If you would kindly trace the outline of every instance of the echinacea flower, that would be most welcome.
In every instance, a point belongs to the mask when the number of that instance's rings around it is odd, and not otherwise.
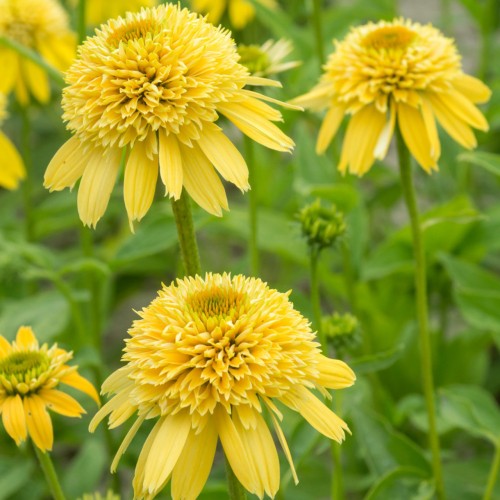
[[[246,135],[267,147],[280,151],[291,151],[294,142],[271,122],[281,120],[281,114],[263,101],[280,102],[251,90],[245,89],[245,85],[281,85],[277,82],[249,75],[248,70],[239,63],[235,45],[228,31],[213,26],[200,16],[171,3],[113,20],[104,25],[79,48],[79,57],[65,75],[69,85],[63,91],[62,105],[67,126],[75,134],[58,151],[47,168],[44,185],[53,191],[71,187],[82,177],[78,193],[78,211],[84,224],[94,227],[104,213],[123,158],[125,163],[124,198],[129,221],[140,220],[147,212],[153,200],[159,171],[167,195],[178,200],[184,186],[192,198],[208,212],[220,216],[228,206],[224,187],[216,171],[243,191],[248,189],[248,168],[242,156],[216,123],[221,113]]]
[[[353,385],[356,376],[344,362],[323,356],[307,321],[292,305],[286,295],[271,289],[259,279],[207,273],[204,278],[199,276],[180,279],[159,291],[158,297],[142,311],[130,330],[123,357],[126,364],[108,377],[101,392],[115,395],[98,412],[91,422],[91,432],[109,414],[109,428],[117,427],[134,415],[135,420],[121,445],[111,466],[112,472],[145,419],[157,420],[142,448],[133,480],[135,497],[151,499],[171,480],[173,499],[195,499],[202,490],[210,471],[219,439],[233,471],[243,486],[260,497],[274,496],[279,487],[280,476],[277,449],[263,415],[268,414],[297,482],[289,449],[279,422],[283,417],[275,403],[279,402],[298,412],[315,428],[330,439],[340,442],[344,439],[348,426],[313,393],[314,388],[327,397],[326,388],[341,389]]]
[[[255,9],[251,2],[247,0],[192,0],[191,3],[193,10],[207,14],[208,21],[216,25],[220,22],[225,11],[227,10],[230,24],[234,29],[239,30],[243,29],[246,25],[254,19],[255,15]],[[275,0],[257,0],[262,4],[270,8],[277,6]]]
[[[238,51],[240,58],[239,62],[247,68],[253,76],[266,76],[275,75],[282,72],[287,71],[300,65],[301,61],[283,61],[292,52],[293,48],[291,42],[285,39],[276,40],[268,40],[260,46],[254,45],[238,44]]]
[[[323,153],[333,139],[345,115],[351,115],[344,139],[339,167],[339,171],[362,175],[369,170],[375,160],[385,158],[392,137],[396,121],[407,146],[418,163],[428,172],[438,169],[437,163],[441,152],[436,120],[455,141],[469,150],[477,145],[472,128],[487,130],[489,125],[475,104],[486,102],[491,94],[489,88],[479,80],[462,72],[460,57],[453,41],[430,25],[424,25],[401,19],[390,22],[369,23],[353,29],[343,41],[335,43],[336,49],[329,57],[320,81],[309,93],[297,98],[293,102],[314,110],[328,109],[319,133],[316,147],[318,154]]]
[[[85,7],[85,14],[86,22],[92,25],[97,25],[110,19],[122,15],[126,12],[137,12],[143,7],[152,7],[157,3],[156,0],[108,0],[104,1],[100,0],[86,0]]]
[[[20,180],[24,178],[26,174],[22,158],[8,137],[0,131],[0,186],[12,190],[17,188]],[[0,128],[6,116],[6,107],[7,101],[6,96],[0,93]]]
[[[68,417],[79,417],[86,412],[75,399],[59,389],[59,384],[64,384],[82,391],[91,397],[99,404],[99,396],[91,383],[77,373],[77,367],[65,364],[72,358],[72,353],[59,348],[55,343],[50,349],[46,343],[40,346],[30,327],[20,327],[15,340],[11,344],[0,334],[0,411],[4,428],[15,441],[17,445],[26,440],[29,435],[35,445],[43,452],[53,449],[53,429],[51,419],[47,409]]]
[[[36,52],[51,65],[62,71],[68,68],[75,56],[76,48],[76,38],[69,28],[68,16],[60,4],[55,0],[0,0],[0,36],[10,39]],[[32,61],[22,56],[13,49],[4,45],[0,45],[0,63],[2,67],[2,76],[0,80],[0,92],[8,94],[13,90],[19,103],[23,105],[28,105],[31,93],[40,103],[47,103],[50,98],[50,82],[45,70]]]

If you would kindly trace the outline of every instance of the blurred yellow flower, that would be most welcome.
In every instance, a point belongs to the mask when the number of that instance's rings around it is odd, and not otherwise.
[[[101,24],[109,19],[123,15],[127,12],[137,12],[143,7],[152,7],[157,4],[156,0],[86,0],[85,9],[86,7],[86,20],[88,24],[93,25]]]
[[[207,13],[208,21],[215,25],[219,24],[224,13],[227,9],[230,24],[233,28],[238,30],[242,29],[255,18],[255,10],[252,4],[247,0],[191,0],[191,5],[193,10],[204,13]],[[257,0],[262,4],[273,9],[276,5],[276,0]]]
[[[63,116],[74,135],[54,156],[45,173],[45,184],[51,191],[71,187],[82,176],[78,194],[78,211],[84,224],[94,226],[104,213],[119,170],[123,147],[127,147],[124,184],[124,198],[129,221],[139,220],[145,215],[152,203],[159,173],[168,195],[178,200],[184,186],[193,199],[208,212],[220,216],[228,206],[224,187],[216,171],[243,191],[249,189],[247,165],[238,150],[215,123],[222,113],[246,135],[267,147],[280,151],[290,151],[295,143],[271,122],[282,120],[281,114],[263,101],[283,104],[274,99],[246,89],[244,85],[269,85],[280,86],[278,82],[250,76],[246,68],[239,64],[235,45],[228,31],[215,27],[196,14],[172,4],[168,4],[110,21],[81,46],[78,58],[66,74],[68,85],[63,92]]]
[[[345,114],[352,115],[344,139],[339,168],[342,173],[347,170],[360,176],[369,170],[375,159],[383,159],[386,155],[394,130],[396,119],[404,140],[414,158],[428,172],[436,169],[441,150],[435,119],[453,139],[469,150],[477,145],[472,128],[487,130],[488,125],[484,117],[474,104],[487,101],[491,94],[489,88],[476,78],[463,73],[458,52],[453,41],[445,37],[431,25],[421,25],[401,18],[390,22],[368,23],[351,31],[343,41],[335,43],[336,49],[329,58],[319,83],[308,93],[292,101],[310,109],[328,109],[319,133],[316,149],[319,154],[324,152],[335,135]]]
[[[0,0],[0,36],[8,38],[35,51],[51,65],[62,71],[67,69],[75,57],[76,41],[74,34],[70,31],[66,12],[56,0]],[[45,70],[33,62],[20,55],[13,49],[0,45],[0,63],[2,67],[2,77],[0,81],[0,92],[7,94],[14,90],[18,101],[23,105],[28,105],[30,93],[41,103],[46,103],[50,98],[50,82]]]
[[[154,498],[171,478],[173,499],[196,498],[202,490],[211,469],[218,438],[237,478],[248,491],[262,498],[266,494],[273,498],[279,487],[280,476],[277,449],[262,413],[268,414],[297,481],[289,449],[279,422],[283,417],[273,399],[300,413],[315,429],[339,443],[344,439],[348,426],[311,391],[316,389],[325,396],[329,396],[325,388],[340,389],[351,386],[356,376],[344,362],[324,357],[307,320],[293,308],[288,295],[271,289],[259,279],[207,273],[205,277],[185,278],[163,288],[149,306],[144,308],[130,330],[122,358],[127,364],[109,376],[102,386],[103,393],[111,393],[115,396],[101,408],[91,422],[91,432],[109,414],[109,428],[117,427],[137,413],[136,419],[123,441],[111,466],[113,472],[144,420],[155,417],[157,421],[144,444],[138,460],[133,483],[135,498]]]
[[[68,417],[80,417],[85,411],[75,399],[57,388],[60,383],[73,387],[89,395],[99,404],[99,396],[91,383],[77,373],[77,367],[72,367],[66,364],[72,357],[72,353],[59,348],[55,344],[50,348],[44,343],[41,348],[30,327],[20,327],[15,340],[11,344],[0,334],[0,411],[5,430],[19,445],[29,435],[36,446],[44,452],[53,448],[53,431],[51,419],[47,409]]]
[[[17,188],[20,180],[24,178],[26,174],[24,165],[21,156],[7,136],[0,131],[0,186],[12,190]],[[6,116],[6,107],[7,101],[6,96],[0,93],[0,128]]]

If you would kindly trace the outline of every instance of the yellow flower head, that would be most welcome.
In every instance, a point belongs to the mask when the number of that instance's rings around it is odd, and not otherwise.
[[[335,135],[345,114],[352,115],[344,139],[339,170],[361,175],[370,169],[375,159],[384,159],[393,134],[396,118],[403,138],[412,155],[426,171],[437,170],[437,162],[440,156],[440,144],[435,119],[453,139],[470,150],[477,145],[472,129],[488,130],[488,126],[484,117],[474,104],[487,101],[492,93],[481,81],[462,72],[460,58],[453,41],[445,37],[431,25],[423,26],[408,20],[398,19],[391,22],[369,23],[352,30],[342,42],[336,42],[336,50],[330,55],[319,83],[308,93],[294,100],[298,104],[314,109],[328,109],[320,130],[316,147],[319,154],[324,152]]]
[[[22,159],[18,152],[7,136],[0,131],[0,186],[11,190],[17,188],[20,180],[24,178],[26,174]],[[6,109],[7,101],[6,96],[0,93],[0,128],[7,115]]]
[[[75,56],[76,38],[69,29],[68,16],[57,0],[0,0],[0,36],[8,38],[37,52],[49,63],[62,71],[68,68]],[[24,105],[28,104],[30,92],[39,102],[46,103],[50,97],[50,85],[48,77],[45,71],[33,62],[19,55],[15,50],[5,46],[0,46],[0,59],[2,63],[2,77],[0,81],[0,92],[8,93],[14,89],[18,101]]]
[[[263,416],[264,412],[268,414],[296,479],[291,456],[279,422],[282,416],[273,399],[298,412],[316,429],[331,439],[342,442],[349,427],[311,392],[315,389],[328,396],[326,388],[340,389],[353,385],[355,375],[344,362],[324,357],[306,319],[294,309],[286,294],[271,289],[259,279],[207,273],[205,277],[185,278],[162,289],[156,299],[142,311],[130,330],[123,359],[127,364],[111,375],[103,384],[102,393],[113,393],[114,397],[98,412],[91,423],[91,431],[109,414],[109,427],[116,427],[137,413],[136,419],[120,447],[111,468],[115,470],[118,462],[144,420],[152,418],[158,419],[142,449],[135,472],[134,489],[136,498],[152,498],[172,479],[173,499],[196,498],[202,490],[210,471],[219,438],[235,475],[246,489],[262,498],[265,493],[272,497],[278,491],[280,475],[277,450]]]
[[[234,29],[239,30],[243,29],[246,25],[254,19],[255,15],[255,10],[250,1],[246,0],[192,0],[191,3],[193,10],[207,14],[208,21],[216,25],[219,23],[225,11],[227,10],[230,24]],[[270,8],[274,8],[276,4],[275,0],[257,0],[262,4]]]
[[[154,0],[108,0],[104,1],[100,0],[86,0],[86,21],[92,25],[97,25],[110,19],[122,15],[126,12],[134,12],[138,11],[143,7],[153,7],[157,2]]]
[[[78,194],[78,206],[80,217],[84,224],[94,226],[104,213],[119,170],[123,147],[127,147],[124,184],[124,198],[129,220],[141,220],[152,203],[159,172],[168,196],[178,199],[184,186],[193,199],[208,212],[219,216],[228,207],[224,187],[216,171],[243,191],[248,189],[248,170],[243,156],[215,123],[222,113],[248,136],[267,147],[280,151],[290,151],[294,143],[271,122],[281,120],[281,113],[261,101],[280,102],[244,88],[245,85],[280,85],[274,81],[250,76],[246,68],[239,64],[235,45],[227,31],[213,26],[201,17],[175,5],[168,4],[110,21],[80,47],[79,57],[66,74],[69,86],[64,89],[62,105],[69,129],[75,132],[74,136],[62,146],[49,165],[45,175],[45,186],[54,191],[70,187],[82,176]]]
[[[46,343],[40,346],[30,327],[20,327],[15,340],[10,344],[4,337],[0,335],[0,411],[5,430],[19,445],[29,435],[37,447],[44,452],[52,449],[53,441],[52,423],[47,408],[67,417],[80,417],[85,411],[75,399],[57,388],[60,383],[73,387],[89,395],[99,404],[99,396],[91,383],[77,373],[77,367],[72,367],[66,364],[72,357],[72,353],[59,348],[56,344],[49,348]]]

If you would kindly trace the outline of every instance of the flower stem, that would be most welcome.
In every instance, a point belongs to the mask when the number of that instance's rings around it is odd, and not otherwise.
[[[33,445],[34,449],[44,475],[54,500],[65,500],[65,497],[57,476],[56,472],[51,459],[47,452],[42,452],[34,443]]]
[[[184,189],[178,201],[172,200],[172,208],[176,224],[182,258],[186,275],[193,276],[201,273],[201,267],[200,260],[192,216],[189,197]]]
[[[317,332],[317,336],[322,348],[323,354],[327,356],[327,349],[326,340],[323,334],[321,322],[322,317],[319,285],[318,272],[318,266],[320,250],[313,246],[310,249],[310,297],[313,310],[313,322]]]
[[[78,0],[77,22],[77,26],[78,44],[81,44],[85,40],[86,36],[86,0]]]
[[[412,176],[409,152],[398,128],[397,133],[398,154],[403,194],[409,215],[413,241],[415,262],[416,305],[420,347],[420,357],[423,387],[428,418],[430,447],[432,452],[432,462],[437,495],[440,500],[445,498],[440,452],[440,444],[436,421],[436,409],[432,368],[432,356],[428,325],[427,290],[425,255],[414,186]]]
[[[494,489],[500,468],[500,443],[495,444],[495,453],[493,462],[490,471],[486,488],[483,496],[483,500],[491,500],[493,497]]]
[[[341,450],[341,445],[338,443],[332,440],[331,445],[331,450],[334,467],[331,483],[331,496],[332,500],[340,500],[344,498],[344,486],[342,469]],[[332,405],[334,412],[341,413],[342,393],[335,391],[332,396]]]
[[[226,456],[225,461],[226,471],[226,475],[228,483],[228,491],[230,500],[246,500],[246,495],[245,490],[236,477],[231,467]]]
[[[258,244],[258,183],[255,168],[255,159],[253,141],[244,135],[246,158],[249,171],[249,181],[251,188],[249,192],[249,208],[250,230],[249,246],[250,254],[250,268],[252,276],[256,277],[259,276],[260,266],[260,258]]]
[[[322,0],[313,0],[313,18],[314,28],[316,39],[316,46],[317,54],[319,61],[321,67],[324,63],[325,58],[324,55],[322,25],[322,15],[323,17],[322,8]]]
[[[65,81],[61,72],[49,64],[34,51],[15,41],[9,38],[0,35],[0,46],[3,45],[7,47],[16,51],[16,52],[30,60],[42,68],[48,73],[55,83],[62,87],[65,85]]]

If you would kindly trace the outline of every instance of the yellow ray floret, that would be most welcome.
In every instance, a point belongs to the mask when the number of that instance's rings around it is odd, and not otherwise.
[[[72,353],[64,350],[55,345],[49,348],[45,343],[41,347],[30,327],[20,327],[12,344],[0,335],[0,412],[5,430],[15,441],[18,446],[29,436],[37,447],[43,452],[52,450],[53,440],[52,422],[48,410],[70,417],[80,417],[85,411],[75,399],[58,389],[59,384],[66,384],[87,394],[99,404],[99,397],[92,384],[76,372],[76,368],[66,364],[72,357]]]
[[[263,414],[270,415],[279,440],[296,480],[291,454],[279,422],[283,417],[275,403],[279,402],[298,412],[317,430],[333,440],[341,442],[349,430],[346,423],[334,413],[314,394],[314,390],[341,389],[351,386],[355,380],[354,372],[344,362],[324,357],[307,320],[292,307],[287,295],[271,289],[259,279],[207,273],[204,278],[198,276],[183,279],[164,287],[153,302],[141,311],[129,332],[123,357],[126,364],[107,378],[101,392],[114,395],[97,413],[91,423],[91,432],[108,415],[111,428],[135,415],[135,421],[120,447],[112,465],[113,471],[145,419],[156,418],[156,423],[144,444],[137,463],[134,481],[135,498],[153,499],[171,478],[173,499],[195,499],[201,492],[209,474],[219,439],[235,474],[244,487],[261,498],[265,495],[273,497],[279,489],[280,474],[278,453]]]
[[[457,142],[469,150],[477,145],[472,128],[484,131],[488,130],[488,124],[475,104],[486,102],[492,93],[480,80],[463,73],[458,52],[453,41],[445,37],[431,25],[424,26],[404,19],[397,19],[391,22],[370,23],[353,29],[342,42],[335,42],[335,51],[330,55],[319,83],[308,93],[297,98],[292,102],[314,110],[328,109],[319,133],[316,147],[318,155],[325,151],[336,134],[344,116],[351,115],[344,139],[339,166],[339,170],[361,175],[368,171],[376,159],[383,159],[387,152],[396,124],[413,157],[428,173],[439,168],[437,164],[441,151],[436,122]]]
[[[216,122],[221,114],[233,122],[244,134],[271,149],[289,152],[295,144],[273,122],[282,120],[281,114],[266,103],[267,97],[244,89],[246,85],[275,85],[274,81],[250,76],[247,69],[239,63],[235,45],[228,31],[213,26],[203,18],[176,5],[168,4],[113,20],[104,25],[80,47],[78,58],[66,74],[67,86],[63,92],[64,119],[74,135],[54,156],[45,173],[45,186],[53,191],[71,187],[82,177],[77,201],[80,218],[87,225],[94,227],[105,211],[118,174],[121,160],[125,167],[124,190],[125,207],[130,221],[140,220],[150,208],[159,176],[169,197],[179,199],[183,186],[195,201],[208,212],[220,216],[228,207],[225,191],[219,175],[243,191],[249,190],[247,166],[244,159]]]
[[[74,59],[76,51],[76,36],[70,31],[68,16],[57,0],[0,0],[0,36],[10,39],[36,52],[51,65],[62,71],[66,70]],[[28,105],[31,95],[42,104],[48,102],[50,98],[50,84],[48,76],[42,68],[7,46],[0,46],[0,60],[2,64],[2,78],[0,78],[0,92],[7,94],[14,90],[17,100],[23,105]]]

